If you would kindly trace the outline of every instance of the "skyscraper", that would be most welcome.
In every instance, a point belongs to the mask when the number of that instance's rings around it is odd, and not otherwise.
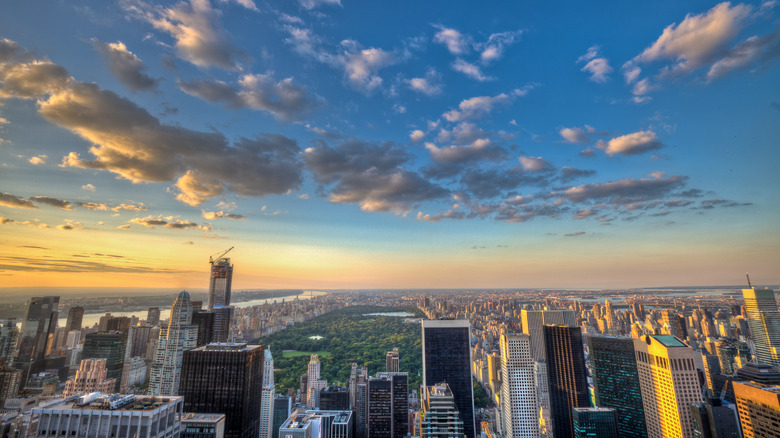
[[[638,339],[633,340],[644,407],[648,438],[677,437],[693,438],[689,410],[689,405],[702,402],[697,371],[694,362],[695,351],[677,338],[669,335],[645,335]]]
[[[288,396],[275,396],[273,403],[272,430],[272,434],[271,438],[279,438],[279,429],[281,426],[290,415],[292,407],[292,399]]]
[[[747,315],[748,323],[755,348],[756,357],[759,362],[780,368],[780,315],[774,293],[771,289],[742,289]]]
[[[580,327],[574,327],[563,325],[545,325],[543,329],[548,369],[550,395],[550,403],[553,425],[553,433],[556,438],[568,438],[573,437],[572,408],[589,406],[589,398],[585,367],[583,346]]]
[[[222,413],[226,414],[225,427],[225,438],[255,438],[259,437],[261,406],[261,390],[263,378],[264,346],[258,345],[214,343],[184,352],[181,373],[181,381],[178,393],[185,398],[184,409],[189,412]]]
[[[327,381],[320,379],[320,371],[321,365],[318,354],[315,354],[311,356],[308,367],[307,390],[308,394],[307,395],[306,405],[308,409],[315,409],[319,408],[319,392],[327,386]]]
[[[366,438],[393,438],[392,429],[393,418],[392,405],[392,382],[387,379],[369,378],[367,385],[367,405]]]
[[[573,421],[574,438],[589,438],[593,437],[604,438],[614,438],[623,437],[618,432],[616,417],[616,410],[611,408],[595,407],[583,407],[581,408],[574,408],[572,413]]]
[[[474,418],[473,391],[470,366],[471,362],[470,335],[470,322],[466,320],[422,320],[423,371],[423,386],[430,386],[441,383],[448,383],[464,425],[464,433],[466,437],[473,438],[477,436]]]
[[[24,319],[20,336],[19,349],[17,359],[18,367],[26,372],[23,376],[23,384],[31,372],[37,372],[36,362],[40,366],[53,340],[53,335],[57,326],[59,297],[55,296],[46,296],[42,297],[31,297],[27,313]]]
[[[721,399],[707,397],[704,403],[697,403],[689,406],[694,434],[695,438],[740,438],[740,430],[735,411],[724,405]]]
[[[386,372],[382,373],[377,373],[377,378],[391,381],[391,400],[392,422],[392,438],[402,438],[407,434],[409,427],[409,419],[408,415],[409,407],[408,398],[409,394],[408,381],[408,373],[404,372]]]
[[[780,386],[766,385],[753,382],[734,382],[734,389],[739,418],[742,430],[743,438],[774,437],[780,436]]]
[[[106,359],[107,379],[116,379],[117,386],[113,390],[118,390],[121,383],[122,372],[127,344],[127,333],[112,331],[113,332],[95,333],[86,334],[82,355],[82,359]]]
[[[107,393],[112,393],[116,391],[117,384],[116,379],[107,379],[106,359],[83,359],[80,363],[79,367],[74,378],[67,381],[63,393],[63,397],[67,397],[78,394],[89,394],[94,392]]]
[[[502,333],[500,341],[502,381],[501,402],[503,425],[502,431],[505,438],[535,438],[539,436],[538,429],[538,407],[536,395],[534,362],[531,358],[530,336],[525,334]]]
[[[215,305],[212,311],[214,315],[213,324],[213,338],[214,342],[229,342],[230,338],[232,320],[235,307],[227,305]]]
[[[182,291],[173,303],[167,328],[161,330],[158,343],[157,352],[150,374],[149,394],[154,395],[176,395],[179,391],[180,372],[182,365],[183,352],[196,346],[197,334],[197,326],[192,324],[192,307],[189,293]],[[208,412],[206,411],[193,411],[197,412]]]
[[[74,330],[78,330],[82,328],[82,323],[84,312],[84,308],[80,306],[72,306],[68,311],[67,320],[65,328],[66,332]]]
[[[262,385],[261,406],[259,425],[259,438],[270,438],[272,434],[273,399],[275,395],[274,372],[274,361],[270,349],[265,349],[264,353]]]
[[[329,386],[320,391],[320,410],[337,411],[342,411],[349,410],[349,392],[348,388],[334,385],[333,386]]]
[[[230,263],[230,258],[219,258],[212,263],[210,279],[208,307],[209,311],[213,310],[216,305],[226,306],[230,305],[231,299],[231,292],[233,267]]]
[[[573,310],[542,310],[536,311],[523,309],[521,312],[521,320],[523,333],[531,336],[531,355],[534,360],[546,359],[543,330],[544,325],[562,325],[576,326],[576,317]]]
[[[615,337],[587,336],[595,395],[596,405],[600,407],[614,408],[617,413],[618,428],[621,437],[642,438],[647,437],[643,405],[633,340],[629,338]]]
[[[423,388],[421,404],[421,415],[420,434],[421,438],[463,438],[463,422],[456,407],[452,393],[446,383]]]
[[[12,319],[0,322],[0,358],[5,366],[12,366],[20,334],[19,329],[15,320]]]
[[[158,307],[149,307],[147,313],[147,323],[148,323],[153,326],[158,325],[160,321],[160,308]]]
[[[393,351],[387,352],[386,357],[386,372],[400,372],[399,366],[399,362],[400,358],[398,348],[393,348]]]

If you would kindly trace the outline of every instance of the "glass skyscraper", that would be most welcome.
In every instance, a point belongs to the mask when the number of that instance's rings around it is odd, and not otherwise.
[[[755,348],[756,357],[759,363],[780,367],[780,315],[773,290],[752,288],[742,290],[748,319],[748,323]]]
[[[215,306],[226,306],[230,305],[231,299],[231,292],[233,267],[230,263],[230,258],[220,258],[212,263],[211,267],[209,293],[208,306],[209,311],[213,310]]]
[[[572,408],[581,407],[589,407],[589,397],[584,358],[581,328],[562,325],[545,325],[543,330],[548,367],[549,385],[549,391],[554,437],[559,438],[569,438],[574,436],[572,420]]]

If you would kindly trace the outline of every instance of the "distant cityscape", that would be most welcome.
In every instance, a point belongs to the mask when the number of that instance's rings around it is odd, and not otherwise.
[[[91,321],[84,305],[62,305],[59,295],[30,297],[24,315],[7,318],[0,323],[0,405],[2,409],[0,437],[101,437],[404,438],[757,437],[780,436],[780,315],[774,290],[749,285],[744,289],[689,290],[678,293],[645,295],[645,291],[550,291],[526,290],[446,291],[320,291],[275,293],[237,306],[232,292],[233,266],[228,249],[212,260],[207,302],[195,300],[186,290],[179,293],[168,310],[154,305],[139,315],[107,313]],[[288,371],[274,367],[274,353],[262,340],[341,309],[359,306],[410,310],[370,314],[419,326],[422,364],[405,369],[402,355],[410,346],[400,345],[365,363],[352,362],[346,382],[329,382],[322,366],[331,352],[301,352],[283,345],[283,354],[293,353],[309,363],[296,389],[275,383],[275,376]],[[376,360],[385,366],[376,372]]]

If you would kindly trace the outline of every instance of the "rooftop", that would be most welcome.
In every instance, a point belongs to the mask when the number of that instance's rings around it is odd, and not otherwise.
[[[218,423],[225,420],[225,414],[207,413],[185,413],[182,418],[182,422],[191,423]]]
[[[652,335],[651,337],[659,342],[666,347],[688,347],[674,336],[670,335]]]
[[[57,400],[52,403],[42,404],[38,409],[75,410],[82,410],[86,411],[101,410],[124,411],[151,411],[171,403],[174,403],[184,398],[177,396],[167,396],[163,397],[155,396],[126,395],[118,394],[100,394],[95,393],[83,396],[75,396]]]

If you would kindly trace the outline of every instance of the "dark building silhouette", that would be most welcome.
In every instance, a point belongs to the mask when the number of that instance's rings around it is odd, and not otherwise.
[[[198,325],[196,346],[202,346],[214,342],[214,313],[207,311],[199,311],[192,314],[192,325]]]
[[[366,438],[393,438],[392,429],[393,418],[392,405],[392,382],[386,379],[370,378],[367,383],[367,413]]]
[[[159,324],[160,320],[160,308],[158,307],[150,307],[148,308],[147,317],[147,323],[154,326]]]
[[[692,423],[693,433],[696,438],[740,438],[740,430],[735,411],[723,405],[721,399],[706,397],[704,403],[691,404],[689,406]]]
[[[611,408],[591,407],[585,408],[572,408],[572,415],[574,438],[613,438],[624,437],[618,432],[617,415],[616,410]]]
[[[213,333],[213,342],[228,342],[230,338],[230,331],[234,310],[233,306],[223,305],[215,305],[212,310],[214,314]]]
[[[642,397],[633,343],[631,338],[595,336],[587,336],[595,395],[596,405],[600,407],[615,408],[617,415],[618,428],[621,437],[632,438],[646,438],[647,434]]]
[[[115,332],[96,333],[86,334],[82,355],[82,359],[106,359],[107,379],[115,378],[117,382],[117,391],[121,383],[122,372],[125,354],[127,338],[127,333]]]
[[[180,381],[179,394],[185,398],[184,410],[189,412],[208,413],[222,413],[226,414],[225,427],[225,438],[256,438],[259,434],[261,394],[264,353],[264,345],[230,344],[219,344],[215,343],[184,351]]]
[[[331,386],[320,391],[320,410],[336,410],[341,411],[350,409],[349,404],[349,391],[347,387]]]
[[[291,397],[285,396],[278,396],[273,399],[272,422],[272,438],[279,438],[279,429],[281,426],[291,414],[292,405],[292,401]]]
[[[471,373],[470,324],[468,320],[422,320],[423,367],[423,386],[430,386],[441,383],[447,383],[452,393],[456,405],[464,424],[464,433],[467,438],[477,438],[474,417],[473,392]]]
[[[736,371],[737,376],[743,379],[769,385],[780,385],[780,372],[778,369],[766,364],[748,363]]]
[[[42,362],[54,340],[54,333],[57,325],[59,296],[45,296],[43,297],[32,297],[21,329],[18,355],[14,364],[15,368],[23,370],[22,381],[23,387],[31,374],[41,371]]]
[[[548,366],[548,372],[550,407],[552,416],[553,430],[556,438],[570,438],[574,436],[574,432],[572,420],[572,408],[589,407],[589,398],[585,367],[581,328],[563,325],[545,325],[543,329]]]
[[[403,438],[407,433],[409,426],[408,407],[409,409],[408,398],[409,393],[408,384],[408,373],[399,373],[386,372],[382,373],[378,373],[376,379],[382,379],[391,381],[392,401],[391,407],[392,411],[392,438]]]
[[[84,308],[80,306],[72,306],[68,311],[66,326],[65,327],[66,333],[73,330],[79,330],[82,328],[82,324],[84,312]]]

